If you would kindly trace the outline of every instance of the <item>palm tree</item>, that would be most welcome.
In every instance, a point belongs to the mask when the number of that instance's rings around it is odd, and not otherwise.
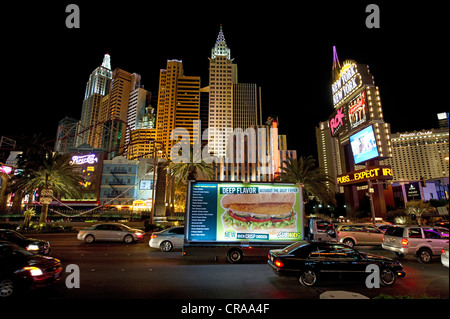
[[[214,173],[213,166],[204,162],[200,157],[193,154],[193,150],[191,146],[190,151],[190,158],[189,162],[183,162],[175,163],[171,162],[169,165],[169,173],[171,177],[175,177],[177,181],[180,181],[186,184],[188,180],[196,180],[200,173],[202,177],[207,179],[211,179]]]
[[[428,201],[427,203],[422,200],[415,200],[406,203],[406,210],[407,214],[411,217],[414,215],[419,225],[423,225],[424,223],[424,216],[428,214],[431,214],[436,212],[436,208],[434,208]]]
[[[19,169],[20,175],[12,177],[12,183],[8,183],[8,187],[5,192],[10,193],[14,193],[13,205],[11,210],[18,213],[21,212],[21,205],[22,199],[26,192],[23,192],[23,189],[17,189],[15,181],[31,175],[31,173],[43,168],[45,160],[51,156],[51,148],[47,146],[48,140],[39,133],[30,135],[24,135],[22,139],[19,140],[16,151],[20,151],[17,157],[17,168]],[[1,208],[3,203],[0,197],[0,206]],[[30,194],[31,194],[34,190],[32,190]],[[30,202],[32,197],[30,196]]]
[[[287,160],[282,162],[281,173],[278,179],[283,182],[290,182],[303,184],[305,198],[309,195],[315,196],[326,204],[331,204],[336,205],[336,201],[334,196],[327,187],[326,182],[333,183],[330,177],[328,176],[320,169],[315,164],[315,160],[312,156],[304,157],[303,156],[298,159],[288,157]]]
[[[35,171],[30,170],[16,180],[16,188],[19,190],[31,192],[38,189],[41,194],[50,191],[55,196],[65,195],[74,198],[81,198],[80,184],[83,179],[82,174],[76,168],[69,164],[70,158],[70,154],[64,154],[54,153],[47,158],[39,169]],[[40,217],[41,223],[46,221],[48,209],[48,203],[41,201],[43,206]]]
[[[168,184],[175,188],[172,194],[174,199],[174,203],[179,208],[176,210],[181,211],[181,207],[185,206],[186,196],[186,186],[189,180],[196,180],[200,176],[204,179],[210,179],[213,177],[214,173],[213,165],[205,163],[200,157],[193,154],[193,150],[191,145],[189,162],[183,162],[175,163],[171,162],[168,166],[168,175],[171,180]]]

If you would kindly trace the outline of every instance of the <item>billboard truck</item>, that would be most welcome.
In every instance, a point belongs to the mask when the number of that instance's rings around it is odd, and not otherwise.
[[[303,221],[304,211],[301,184],[275,183],[257,183],[190,181],[188,185],[183,256],[209,256],[217,258],[225,255],[230,263],[238,263],[246,256],[266,256],[269,249],[282,248],[296,241],[303,240]]]

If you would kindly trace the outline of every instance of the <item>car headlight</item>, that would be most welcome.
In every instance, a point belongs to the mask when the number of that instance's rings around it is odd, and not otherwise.
[[[39,249],[39,245],[35,244],[30,244],[25,248],[29,251],[38,251]]]
[[[41,269],[36,267],[25,267],[22,269],[29,271],[32,276],[39,276],[43,275],[43,273]]]

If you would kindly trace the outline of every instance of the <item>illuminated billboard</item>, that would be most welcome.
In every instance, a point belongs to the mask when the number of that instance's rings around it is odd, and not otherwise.
[[[353,129],[366,122],[369,118],[369,114],[367,106],[366,97],[366,91],[362,90],[359,94],[348,103],[348,116],[350,124],[350,128]]]
[[[350,136],[350,142],[355,164],[358,164],[369,160],[375,158],[379,156],[379,154],[375,137],[374,131],[372,126],[368,126],[368,127]]]
[[[190,182],[188,190],[186,237],[187,241],[270,241],[294,241],[301,240],[303,236],[303,229],[302,194],[299,186],[294,184],[272,183],[253,183],[249,184],[220,182]]]
[[[82,198],[78,199],[68,198],[62,196],[61,200],[64,202],[90,202],[95,203],[98,201],[101,182],[103,163],[103,153],[94,151],[80,151],[78,152],[71,152],[72,157],[68,164],[72,165],[80,173],[83,179],[80,182]]]
[[[358,66],[354,61],[349,60],[345,61],[338,78],[332,85],[333,103],[336,109],[342,102],[359,88],[361,87],[362,83],[361,75],[358,71]]]

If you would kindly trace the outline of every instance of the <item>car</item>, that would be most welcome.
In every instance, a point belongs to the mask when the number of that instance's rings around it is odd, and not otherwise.
[[[309,287],[313,286],[321,279],[349,279],[353,280],[366,278],[369,274],[366,270],[369,265],[376,265],[379,267],[380,283],[385,286],[390,286],[394,284],[397,278],[403,278],[406,274],[400,262],[389,258],[363,253],[341,243],[332,242],[300,241],[290,245],[283,249],[274,250],[270,250],[268,256],[268,263],[271,269],[279,276],[295,276],[303,286]]]
[[[350,247],[357,245],[381,245],[383,237],[383,232],[373,225],[367,224],[341,224],[337,227],[336,232],[339,242],[343,243]]]
[[[77,237],[78,240],[81,240],[87,243],[92,243],[96,241],[122,241],[128,244],[144,239],[145,232],[139,229],[134,229],[120,223],[103,223],[101,224],[97,224],[87,228],[79,230]]]
[[[432,257],[440,255],[443,249],[449,242],[449,231],[447,228],[439,227],[412,225],[403,226],[395,225],[388,228],[385,233],[383,239],[382,248],[394,252],[400,259],[406,255],[414,255],[422,263],[432,263]]]
[[[13,243],[4,241],[0,241],[0,298],[4,298],[11,297],[27,289],[33,289],[50,285],[54,283],[60,279],[62,270],[62,264],[58,259],[46,256],[36,255]]]
[[[441,262],[445,267],[449,268],[449,246],[447,245],[442,249],[441,258]]]
[[[47,255],[49,254],[51,250],[50,243],[47,241],[38,239],[28,238],[24,236],[18,232],[10,229],[0,229],[0,241],[6,241],[14,243],[23,248],[31,252],[36,254]]]
[[[159,232],[152,233],[150,237],[149,246],[152,248],[159,248],[164,252],[168,252],[175,248],[182,248],[184,243],[184,227],[172,227]]]

